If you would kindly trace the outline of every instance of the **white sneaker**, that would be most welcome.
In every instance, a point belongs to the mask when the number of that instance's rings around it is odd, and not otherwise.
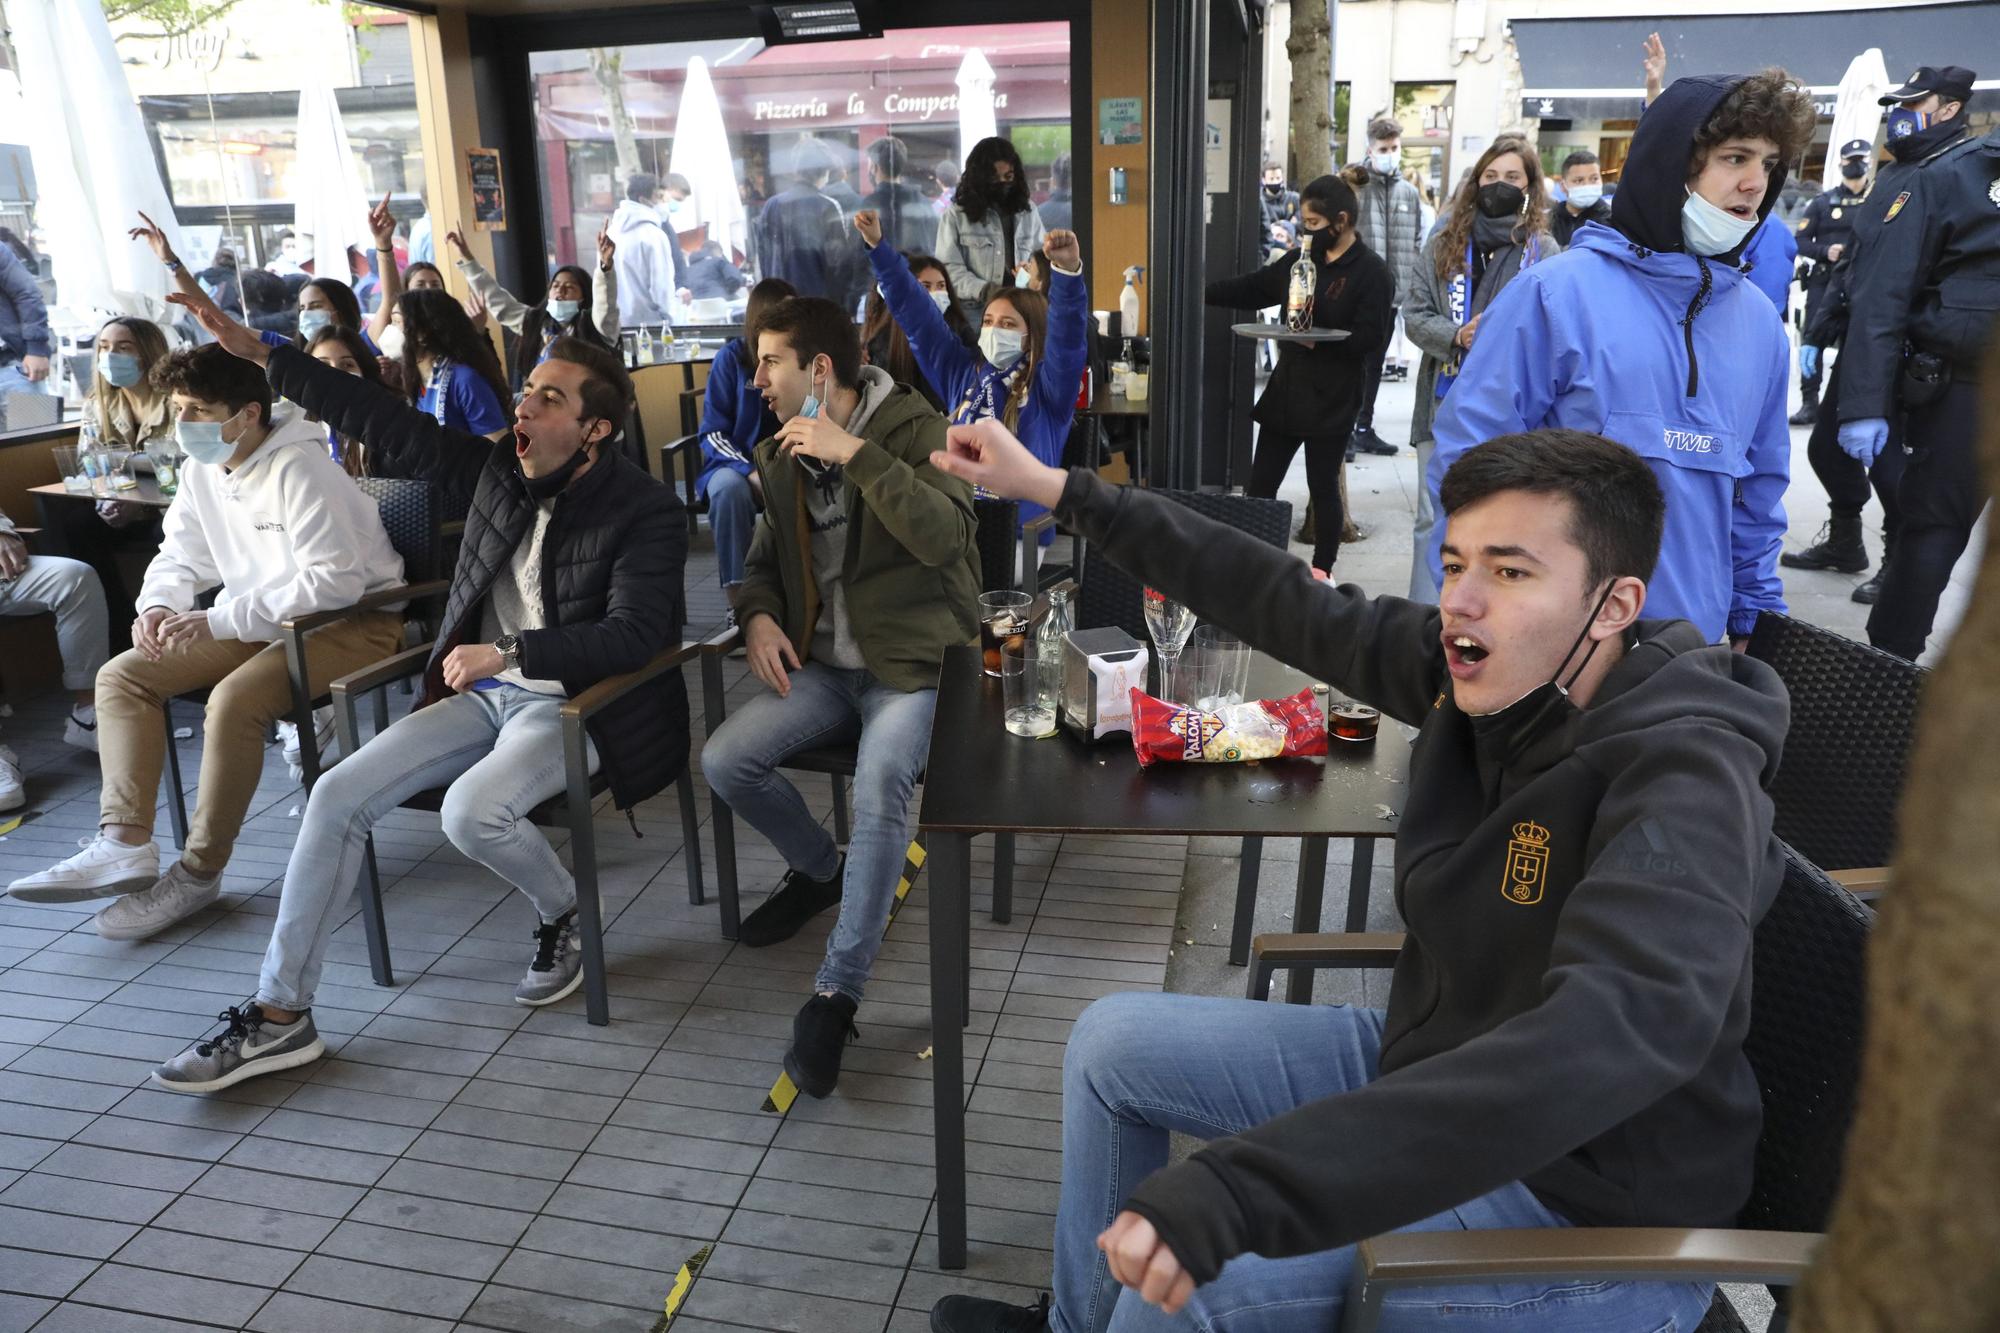
[[[95,753],[99,751],[96,716],[94,706],[90,705],[74,706],[66,720],[63,740],[69,745]]]
[[[17,755],[8,747],[0,746],[0,812],[18,808],[26,803],[24,779]]]
[[[303,780],[302,752],[296,725],[288,720],[277,723],[283,754],[291,778],[294,782]],[[315,739],[323,767],[332,747],[335,736],[333,709],[330,705],[314,710]]]
[[[130,941],[146,939],[213,904],[220,897],[222,876],[204,881],[187,869],[182,862],[177,862],[150,888],[118,899],[96,913],[95,924],[99,935],[106,940]]]
[[[63,903],[122,895],[150,887],[160,877],[158,848],[152,841],[133,847],[100,835],[77,840],[81,851],[47,870],[15,880],[8,889],[11,896],[24,902]]]

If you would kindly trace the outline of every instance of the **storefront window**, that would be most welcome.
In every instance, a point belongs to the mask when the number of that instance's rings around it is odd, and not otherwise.
[[[43,6],[33,23],[16,13],[0,41],[0,224],[16,242],[9,252],[39,287],[52,349],[48,376],[31,382],[5,376],[5,364],[27,365],[26,347],[0,349],[0,431],[45,425],[74,414],[91,387],[96,331],[113,314],[150,318],[166,327],[170,346],[204,337],[184,315],[159,301],[166,282],[144,243],[127,237],[141,207],[165,225],[181,259],[219,299],[273,327],[287,319],[309,270],[317,273],[300,210],[306,198],[327,199],[328,163],[340,161],[339,133],[355,163],[352,206],[331,208],[347,225],[343,271],[368,309],[377,286],[364,218],[366,205],[390,193],[397,216],[423,232],[423,160],[405,14],[373,6],[324,0],[240,0],[235,4],[125,6],[108,26],[95,7]],[[301,103],[307,89],[331,99],[339,123],[301,145]],[[60,76],[43,78],[35,54],[53,49]],[[269,308],[245,311],[244,301],[263,300]]]
[[[1071,141],[1069,24],[1044,22],[994,26],[895,30],[878,39],[767,46],[758,38],[536,53],[531,61],[548,264],[580,262],[608,223],[620,245],[639,245],[662,233],[632,207],[619,213],[636,177],[657,179],[664,196],[657,211],[692,267],[686,292],[657,293],[648,305],[689,324],[726,324],[740,319],[748,284],[785,268],[772,238],[788,202],[815,192],[835,202],[843,219],[890,197],[888,173],[900,164],[900,197],[935,216],[944,212],[966,147],[993,132],[1010,138],[1024,161],[1031,196],[1040,206],[1058,195],[1058,161],[1066,168]],[[935,235],[934,225],[915,228],[924,242]],[[819,292],[845,301],[855,290]]]

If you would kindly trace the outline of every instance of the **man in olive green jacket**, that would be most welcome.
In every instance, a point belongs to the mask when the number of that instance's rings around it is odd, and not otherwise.
[[[705,745],[701,761],[711,788],[775,846],[790,867],[774,893],[741,923],[740,942],[756,948],[788,939],[819,911],[841,905],[813,994],[796,1017],[785,1069],[800,1090],[824,1098],[837,1083],[842,1052],[886,925],[908,840],[908,804],[927,754],[941,653],[976,636],[979,581],[972,489],[932,467],[929,456],[944,447],[947,422],[921,396],[862,360],[856,325],[832,301],[794,297],[767,313],[759,328],[755,381],[783,426],[753,451],[766,507],[755,528],[737,607],[751,670],[769,688],[728,719]],[[859,736],[852,832],[846,859],[777,765],[800,749]]]

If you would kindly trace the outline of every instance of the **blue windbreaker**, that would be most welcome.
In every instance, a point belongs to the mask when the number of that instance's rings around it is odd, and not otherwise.
[[[1777,564],[1786,523],[1782,500],[1789,478],[1790,438],[1786,415],[1791,345],[1769,299],[1748,281],[1737,251],[1704,259],[1686,251],[1681,220],[1694,135],[1742,76],[1696,76],[1678,79],[1654,102],[1633,137],[1609,225],[1591,222],[1574,233],[1570,249],[1522,273],[1489,305],[1456,384],[1436,415],[1434,452],[1426,478],[1434,505],[1444,473],[1468,448],[1497,436],[1544,427],[1565,427],[1602,434],[1640,453],[1659,480],[1666,499],[1665,532],[1644,608],[1648,618],[1686,618],[1711,640],[1751,631],[1760,610],[1786,610]],[[1785,180],[1783,165],[1774,168],[1761,211],[1767,216]],[[1441,580],[1442,522],[1429,553],[1433,577]]]
[[[869,252],[870,262],[891,313],[906,336],[919,367],[948,408],[954,425],[998,415],[1012,386],[1011,373],[997,370],[978,352],[965,347],[910,269],[907,258],[888,245],[886,238]],[[1069,435],[1088,353],[1089,315],[1084,278],[1051,268],[1048,321],[1041,361],[1021,408],[1015,434],[1039,460],[1059,467]],[[1022,500],[1018,515],[1023,524],[1045,512],[1041,506]]]
[[[756,444],[776,433],[779,424],[750,375],[744,371],[742,359],[743,340],[739,337],[725,343],[713,360],[705,386],[702,414],[698,429],[705,464],[697,479],[697,495],[706,499],[710,477],[719,469],[727,468],[747,477],[752,473],[751,452]]]
[[[1750,266],[1749,281],[1770,299],[1781,322],[1785,319],[1798,252],[1796,240],[1791,230],[1779,218],[1767,216],[1752,235],[1743,257]]]

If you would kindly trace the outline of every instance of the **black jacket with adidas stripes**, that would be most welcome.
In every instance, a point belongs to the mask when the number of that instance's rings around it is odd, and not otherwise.
[[[1705,642],[1687,621],[1644,621],[1588,707],[1521,743],[1508,763],[1453,701],[1438,608],[1315,581],[1302,561],[1163,498],[1072,470],[1057,516],[1113,561],[1264,651],[1419,729],[1396,840],[1395,899],[1408,933],[1393,973],[1378,1078],[1366,1087],[1302,1106],[1148,1177],[1125,1205],[1149,1219],[1192,1277],[1207,1282],[1236,1254],[1293,1257],[1403,1227],[1520,1179],[1549,1207],[1578,1225],[1728,1226],[1747,1196],[1762,1113],[1758,1088],[1742,1048],[1750,1017],[1752,931],[1776,893],[1784,868],[1765,788],[1776,770],[1790,705],[1767,665]]]
[[[593,466],[560,491],[544,542],[543,601],[546,628],[521,633],[522,670],[530,678],[560,680],[571,697],[609,677],[641,668],[662,651],[679,645],[684,619],[685,508],[673,492],[612,449],[604,448]],[[449,428],[376,383],[334,370],[287,346],[272,350],[266,370],[273,389],[350,438],[364,440],[376,475],[421,478],[470,505],[442,625],[430,657],[419,707],[449,695],[441,663],[450,650],[478,634],[486,597],[535,523],[536,508],[520,477],[512,446]],[[617,807],[627,810],[673,783],[686,767],[689,741],[688,703],[682,673],[672,670],[605,707],[588,726]]]

